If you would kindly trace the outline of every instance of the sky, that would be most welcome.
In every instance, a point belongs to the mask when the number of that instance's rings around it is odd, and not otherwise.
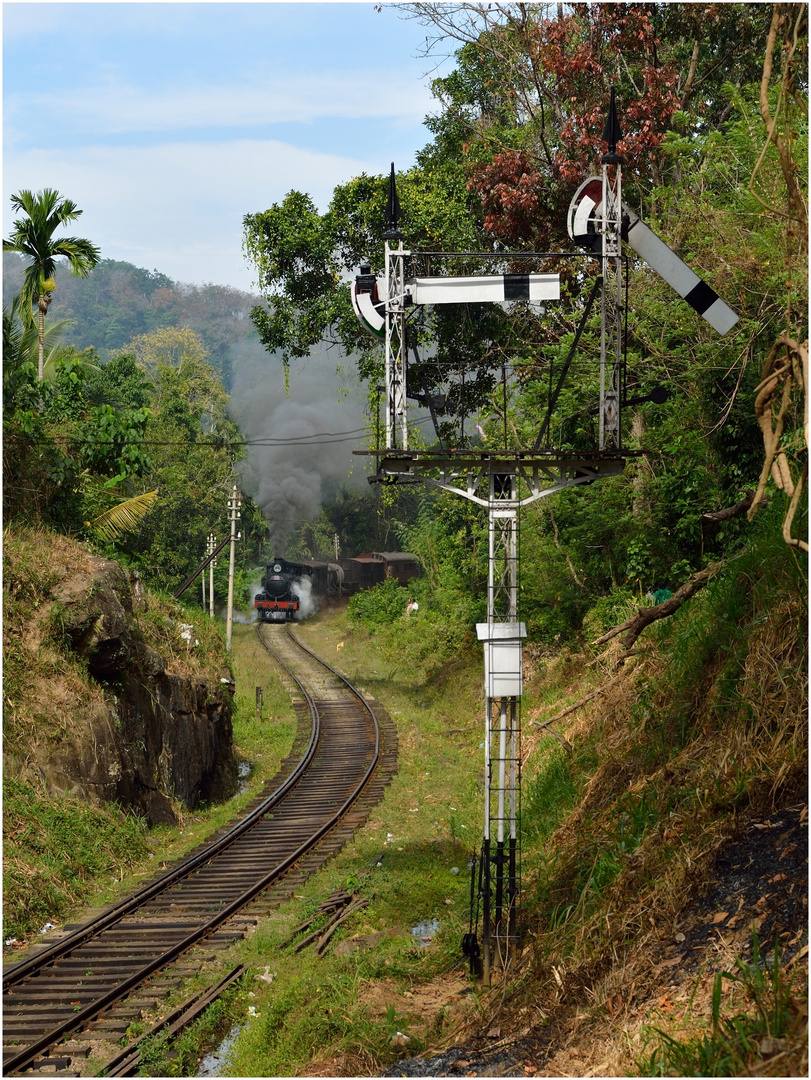
[[[63,233],[85,237],[100,248],[102,257],[127,261],[184,283],[213,283],[255,292],[256,273],[242,253],[242,218],[282,200],[292,188],[308,192],[321,212],[326,209],[334,187],[363,172],[378,174],[411,166],[415,152],[431,140],[422,120],[435,109],[429,82],[450,67],[420,56],[427,29],[389,3],[36,3],[3,3],[4,176],[3,235],[10,234],[13,217],[8,198],[15,190],[53,188],[74,201],[84,214]]]

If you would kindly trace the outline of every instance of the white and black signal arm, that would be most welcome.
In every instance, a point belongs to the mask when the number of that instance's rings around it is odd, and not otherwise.
[[[405,281],[403,306],[516,301],[554,301],[560,299],[559,275],[555,273],[530,273],[444,277],[416,277]],[[369,332],[380,338],[385,336],[385,300],[381,298],[384,292],[382,280],[370,272],[370,267],[364,265],[353,283],[351,293],[353,307],[358,318]]]
[[[621,238],[721,335],[726,334],[739,320],[738,314],[682,260],[629,208],[623,202],[622,207]],[[570,204],[567,221],[569,236],[581,246],[599,250],[604,219],[603,208],[603,183],[600,177],[591,177],[579,187]]]

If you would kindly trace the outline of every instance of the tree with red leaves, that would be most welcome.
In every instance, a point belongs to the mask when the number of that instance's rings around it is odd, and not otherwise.
[[[484,229],[507,245],[544,249],[560,234],[560,209],[606,150],[602,137],[611,86],[616,90],[624,136],[618,148],[627,163],[627,178],[660,185],[667,164],[659,151],[677,113],[692,109],[683,122],[697,130],[722,108],[718,91],[734,55],[745,79],[751,74],[740,52],[755,40],[762,40],[761,16],[743,4],[657,5],[653,4],[535,5],[524,4],[446,5],[409,4],[413,14],[434,25],[441,36],[463,40],[458,69],[448,80],[436,80],[435,90],[450,116],[461,108],[470,126],[465,146],[471,191],[481,203]],[[494,116],[492,101],[498,99],[500,107]]]

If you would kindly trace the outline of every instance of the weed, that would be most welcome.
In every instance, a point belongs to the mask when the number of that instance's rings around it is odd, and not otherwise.
[[[550,736],[539,747],[540,754],[545,752],[542,762],[531,779],[525,783],[525,791],[522,797],[522,830],[527,841],[541,843],[552,833],[568,810],[573,806],[576,795],[576,787],[570,762],[566,750]]]
[[[139,1070],[141,1075],[152,1076],[169,1076],[166,1057],[169,1041],[168,1027],[143,1039],[139,1045],[138,1050],[140,1058]]]
[[[711,1007],[711,1030],[683,1040],[657,1028],[647,1029],[648,1040],[659,1044],[636,1061],[641,1076],[733,1076],[759,1074],[788,1075],[783,1064],[773,1073],[768,1062],[778,1054],[781,1058],[805,1045],[805,1033],[802,1029],[803,1011],[792,995],[791,981],[780,967],[777,942],[770,965],[766,964],[755,934],[751,964],[737,958],[734,972],[721,971],[716,974],[713,983]],[[723,1011],[723,985],[725,980],[738,986],[750,1008],[745,1011]]]
[[[387,1038],[390,1039],[397,1035],[408,1037],[408,1024],[404,1017],[398,1017],[395,1006],[391,1005],[387,1007],[386,1016],[386,1026]]]
[[[118,874],[148,855],[145,825],[141,820],[114,807],[98,809],[68,796],[48,796],[18,778],[8,777],[4,780],[4,936],[23,938],[35,932],[47,921],[58,921],[95,888],[97,878],[103,875]],[[70,844],[65,843],[65,836],[72,838]]]

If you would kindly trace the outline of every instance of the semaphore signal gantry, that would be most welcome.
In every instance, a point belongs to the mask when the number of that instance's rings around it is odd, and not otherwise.
[[[518,611],[518,536],[520,508],[564,489],[622,473],[626,458],[639,452],[622,448],[622,407],[649,399],[662,403],[668,392],[658,387],[649,397],[625,400],[625,328],[624,242],[655,271],[720,334],[726,334],[738,320],[737,314],[622,202],[622,158],[616,147],[621,138],[613,88],[603,138],[609,148],[601,160],[601,175],[586,179],[574,195],[567,216],[568,234],[584,252],[532,253],[532,259],[599,259],[600,272],[583,307],[570,350],[550,390],[546,413],[533,444],[522,449],[418,449],[409,447],[408,400],[422,398],[409,390],[408,314],[421,306],[518,301],[556,302],[561,298],[558,273],[512,273],[434,277],[406,276],[406,264],[414,255],[464,256],[514,265],[528,253],[488,252],[463,253],[415,252],[404,249],[393,163],[390,174],[382,278],[363,266],[352,287],[352,303],[361,325],[385,344],[385,449],[355,453],[377,458],[372,482],[424,482],[488,508],[489,542],[487,622],[476,626],[484,651],[485,730],[484,735],[484,827],[480,861],[471,874],[471,926],[462,943],[473,972],[489,985],[494,965],[504,966],[518,937],[517,911],[520,892],[520,838],[518,834],[521,776],[520,707],[522,692],[522,642],[527,633]],[[600,301],[600,358],[597,443],[590,452],[575,454],[555,450],[548,442],[551,420],[584,329],[599,293]],[[477,937],[480,914],[483,938]]]

